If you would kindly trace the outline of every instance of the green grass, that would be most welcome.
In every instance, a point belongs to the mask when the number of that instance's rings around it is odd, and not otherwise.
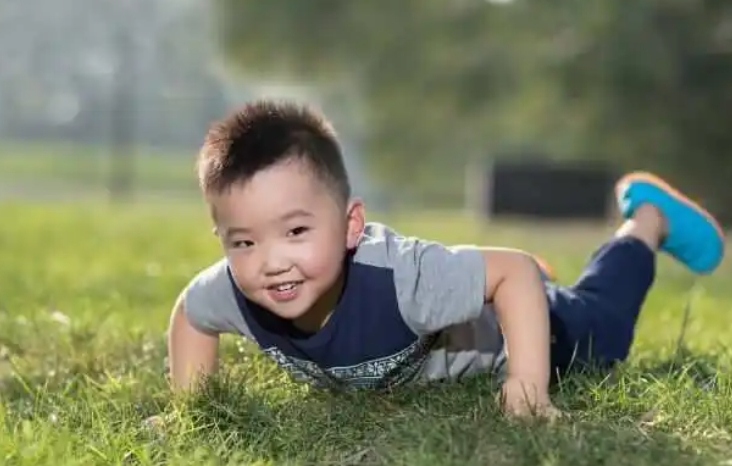
[[[332,395],[292,384],[274,365],[232,337],[225,340],[224,373],[203,395],[188,399],[170,399],[163,374],[164,332],[172,301],[191,275],[219,256],[204,209],[198,205],[137,205],[109,210],[94,204],[30,204],[0,206],[3,221],[0,237],[0,465],[184,464],[307,464],[532,465],[587,464],[672,465],[719,464],[732,458],[732,378],[729,374],[732,352],[723,346],[732,339],[728,316],[732,303],[732,267],[726,262],[717,274],[696,283],[695,293],[688,293],[695,280],[676,264],[661,258],[658,279],[642,316],[631,360],[609,379],[572,378],[558,388],[554,401],[571,416],[555,426],[519,424],[501,419],[493,400],[493,388],[486,378],[383,395],[365,393]],[[455,243],[489,243],[525,247],[546,257],[567,283],[574,277],[593,248],[610,230],[604,228],[520,224],[482,225],[454,214],[426,213],[385,219],[404,232]],[[683,351],[676,358],[673,347],[681,325],[683,305],[691,296],[693,308]],[[160,412],[169,414],[169,421],[160,431],[145,427],[143,420]]]

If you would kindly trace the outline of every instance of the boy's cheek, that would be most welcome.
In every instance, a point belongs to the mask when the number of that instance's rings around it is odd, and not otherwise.
[[[309,266],[305,273],[310,278],[318,278],[330,280],[334,279],[340,274],[343,256],[333,254],[331,255],[322,255],[316,256],[309,262]]]
[[[251,279],[250,275],[244,266],[234,259],[235,260],[230,260],[230,265],[233,277],[239,287],[243,291],[248,291],[254,288],[254,280]]]

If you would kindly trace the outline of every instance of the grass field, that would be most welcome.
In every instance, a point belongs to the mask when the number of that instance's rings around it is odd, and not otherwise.
[[[170,400],[163,375],[164,333],[171,303],[191,275],[218,257],[219,251],[201,206],[163,204],[106,209],[94,204],[35,204],[1,205],[0,266],[0,465],[218,464],[575,465],[661,465],[732,464],[732,390],[729,313],[732,309],[732,266],[726,262],[716,275],[697,282],[686,271],[663,257],[659,263],[659,275],[642,316],[631,360],[609,379],[573,378],[556,389],[555,402],[571,416],[555,426],[515,424],[499,417],[490,383],[481,377],[458,384],[416,389],[390,395],[319,393],[291,383],[275,366],[232,337],[225,340],[223,377],[200,397]],[[404,232],[456,243],[490,243],[525,247],[544,256],[567,283],[576,275],[589,253],[610,230],[606,228],[518,224],[489,226],[452,214],[427,213],[392,218],[380,217]],[[683,351],[674,352],[686,300],[693,303]],[[160,412],[169,414],[168,423],[158,431],[144,426],[144,419]]]

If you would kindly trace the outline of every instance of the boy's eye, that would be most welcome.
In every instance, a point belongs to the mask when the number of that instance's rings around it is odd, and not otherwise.
[[[310,229],[308,227],[300,226],[302,227],[297,227],[290,230],[288,234],[290,236],[298,236],[304,233]]]
[[[235,248],[245,248],[250,247],[254,245],[253,241],[247,240],[238,240],[232,242],[232,246]]]

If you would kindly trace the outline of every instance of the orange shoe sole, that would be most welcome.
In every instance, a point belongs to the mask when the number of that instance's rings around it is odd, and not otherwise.
[[[542,271],[547,277],[551,281],[556,281],[556,275],[554,269],[542,258],[532,253],[532,257]]]

